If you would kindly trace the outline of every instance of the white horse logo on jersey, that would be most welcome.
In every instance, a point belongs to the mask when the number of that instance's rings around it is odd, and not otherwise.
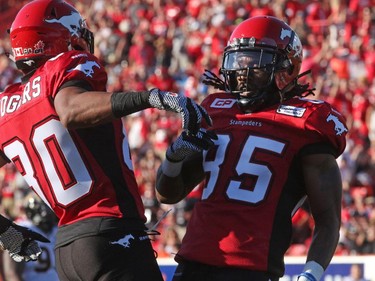
[[[130,246],[130,240],[135,238],[132,236],[134,235],[129,234],[120,239],[116,241],[112,242],[109,243],[112,244],[118,244],[126,248],[129,248]]]
[[[343,133],[348,131],[345,127],[343,123],[340,121],[339,120],[335,115],[329,114],[329,115],[326,120],[327,122],[332,121],[334,122],[335,127],[336,135],[342,135]]]
[[[82,72],[88,77],[92,78],[93,77],[94,69],[93,71],[94,66],[99,68],[100,70],[100,67],[98,63],[94,61],[86,61],[85,63],[77,65],[77,66],[72,69],[68,70],[68,72],[71,72],[77,70]]]
[[[79,37],[80,36],[79,34],[80,28],[82,24],[82,20],[79,14],[75,12],[71,12],[71,14],[66,16],[62,16],[61,18],[57,19],[49,19],[51,20],[46,19],[45,21],[48,23],[58,23],[62,25],[67,29],[68,29],[71,35],[75,35]]]

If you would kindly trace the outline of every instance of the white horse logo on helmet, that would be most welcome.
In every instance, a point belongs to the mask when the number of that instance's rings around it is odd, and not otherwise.
[[[292,34],[292,31],[291,30],[282,28],[280,35],[280,39],[284,40],[287,36],[288,37],[291,38]]]
[[[79,32],[82,24],[82,20],[80,14],[72,11],[70,15],[62,16],[61,18],[57,19],[49,19],[51,20],[46,19],[45,21],[48,23],[58,23],[62,25],[67,29],[68,29],[71,34],[71,35],[80,36]]]

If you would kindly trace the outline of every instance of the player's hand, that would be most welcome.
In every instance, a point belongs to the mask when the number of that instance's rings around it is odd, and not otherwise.
[[[191,133],[196,134],[199,130],[202,119],[204,118],[208,125],[212,127],[212,121],[208,114],[204,108],[197,104],[191,99],[181,94],[172,92],[162,91],[159,89],[155,88],[150,90],[149,102],[152,107],[164,110],[180,113],[182,117],[183,127],[184,130],[187,130]]]
[[[167,150],[166,155],[167,159],[173,162],[177,162],[182,161],[186,157],[195,153],[200,152],[203,150],[207,150],[214,146],[214,140],[218,139],[217,135],[214,132],[205,130],[206,129],[200,128],[197,134],[193,134],[184,130],[179,137],[171,144]]]
[[[11,258],[17,262],[26,261],[26,262],[31,260],[35,261],[41,253],[42,251],[37,242],[36,241],[46,242],[50,242],[47,238],[42,235],[27,228],[12,223],[5,232],[0,235],[0,248],[3,250],[8,250]]]

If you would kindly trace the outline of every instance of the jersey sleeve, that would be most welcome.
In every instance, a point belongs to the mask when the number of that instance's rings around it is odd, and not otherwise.
[[[101,91],[105,91],[107,82],[107,75],[105,69],[96,57],[89,53],[76,51],[71,51],[56,57],[50,60],[45,64],[45,68],[48,72],[47,76],[50,76],[45,80],[49,81],[50,95],[54,98],[63,85],[69,84],[74,85],[84,85],[91,90]]]
[[[324,102],[324,103],[317,107],[312,113],[306,121],[305,128],[309,131],[314,131],[318,134],[317,143],[322,143],[322,145],[329,145],[332,147],[334,156],[337,157],[342,154],[346,146],[346,137],[348,130],[345,119],[338,111],[331,107],[328,103]]]

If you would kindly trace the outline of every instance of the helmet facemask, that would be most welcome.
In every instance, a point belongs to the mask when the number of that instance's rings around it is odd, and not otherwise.
[[[230,46],[225,50],[223,60],[221,71],[230,93],[236,96],[240,107],[247,112],[251,112],[256,111],[269,104],[279,100],[274,82],[275,72],[277,69],[277,59],[280,57],[275,48],[263,48],[245,46],[243,47],[240,42],[239,46]],[[242,41],[249,41],[252,39],[242,39]]]
[[[79,30],[77,30],[77,32],[78,36],[72,36],[71,39],[71,47],[76,50],[82,50],[87,51],[93,54],[94,52],[94,34],[87,28],[86,21],[82,19],[81,18],[80,23]]]

